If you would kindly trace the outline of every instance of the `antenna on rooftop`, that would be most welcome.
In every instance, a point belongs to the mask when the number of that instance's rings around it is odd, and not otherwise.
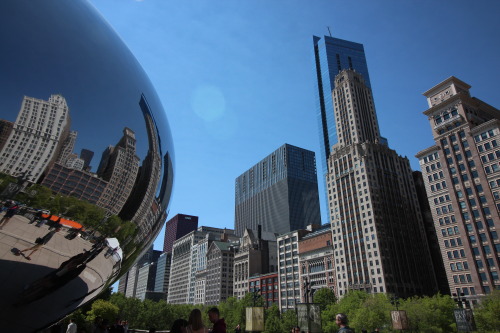
[[[332,37],[331,33],[330,28],[328,25],[327,28],[329,32],[330,37]]]

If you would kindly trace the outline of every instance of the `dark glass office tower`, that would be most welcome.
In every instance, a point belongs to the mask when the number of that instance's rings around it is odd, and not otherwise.
[[[320,224],[320,215],[315,156],[314,152],[290,145],[286,143],[254,166],[238,177],[235,182],[235,232],[238,236],[242,236],[245,228],[257,230],[260,223],[262,230],[279,234],[305,228],[308,224]]]

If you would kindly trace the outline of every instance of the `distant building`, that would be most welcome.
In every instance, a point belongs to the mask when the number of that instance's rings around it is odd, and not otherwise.
[[[380,135],[376,112],[371,90],[362,75],[353,70],[348,69],[340,72],[335,78],[335,86],[332,92],[333,103],[337,103],[336,114],[336,123],[338,142],[332,148],[328,162],[329,170],[327,181],[328,201],[330,211],[335,261],[336,283],[337,297],[341,297],[351,290],[363,290],[369,293],[385,293],[394,294],[401,298],[417,295],[434,295],[437,291],[437,284],[415,186],[409,160],[390,148]]]
[[[300,239],[298,243],[299,259],[299,271],[301,291],[301,297],[302,303],[313,302],[311,295],[316,291],[323,288],[328,288],[334,291],[335,287],[334,255],[331,229],[330,225],[326,224],[317,230],[306,235]],[[307,284],[310,292],[306,297],[304,286]]]
[[[68,136],[66,138],[62,144],[61,151],[58,158],[57,162],[64,165],[66,164],[68,158],[69,158],[73,151],[77,136],[78,133],[75,131],[70,131]]]
[[[500,289],[500,242],[498,234],[500,227],[500,110],[470,95],[468,84],[452,76],[425,92],[429,108],[424,113],[430,123],[435,145],[421,151],[415,156],[419,159],[433,221],[436,229],[449,286],[453,294],[463,294],[468,301],[475,303],[494,289]]]
[[[86,171],[90,171],[90,164],[93,158],[94,154],[94,152],[90,150],[86,149],[81,149],[80,156],[80,157],[84,162],[84,168]]]
[[[262,225],[263,231],[281,234],[294,230],[303,229],[307,224],[320,222],[320,214],[315,156],[314,152],[293,146],[286,143],[237,178],[235,184],[235,234],[241,237],[246,229],[257,230],[257,225]]]
[[[97,205],[104,208],[111,214],[118,214],[121,210],[129,196],[130,195],[138,173],[140,160],[136,153],[136,144],[135,133],[129,128],[123,129],[123,135],[116,146],[109,146],[103,154],[97,173],[100,177],[107,181],[108,185],[105,190]]]
[[[189,233],[174,242],[172,252],[171,269],[167,302],[175,304],[194,304],[196,292],[196,274],[197,270],[204,270],[204,265],[202,260],[206,260],[206,255],[203,255],[205,247],[208,250],[210,243],[214,241],[229,240],[229,236],[234,235],[234,231],[229,229],[224,229],[201,226],[196,230]],[[198,246],[200,242],[206,246]]]
[[[0,150],[2,150],[8,139],[13,128],[14,124],[13,122],[7,120],[1,119],[0,120]]]
[[[249,288],[246,292],[255,293],[261,296],[264,301],[264,307],[268,308],[275,304],[279,307],[279,291],[278,272],[268,272],[270,273],[254,275],[249,278]]]
[[[197,229],[198,227],[198,217],[189,215],[181,214],[177,214],[165,223],[165,228],[164,243],[163,252],[171,253],[173,244],[176,240],[182,237],[188,233]]]
[[[165,301],[167,298],[169,282],[171,262],[171,253],[162,253],[158,259],[156,275],[155,287],[154,292],[160,292],[164,294]]]
[[[333,102],[332,93],[335,86],[335,76],[345,69],[352,69],[359,73],[364,77],[367,87],[371,88],[366,57],[363,44],[362,44],[324,35],[323,37],[313,36],[314,52],[314,74],[316,78],[315,92],[316,94],[316,111],[318,123],[318,132],[320,139],[320,151],[319,162],[322,178],[326,189],[326,177],[328,173],[328,161],[331,151],[332,146],[338,143],[338,126],[336,118],[338,117],[338,104]],[[329,210],[327,215],[330,216]]]
[[[291,310],[295,310],[296,304],[301,303],[300,271],[298,245],[300,240],[306,235],[320,227],[316,224],[308,226],[308,229],[301,229],[277,236],[278,252],[278,272],[280,284],[279,287],[279,306],[282,311]]]
[[[66,141],[69,134],[70,122],[69,109],[64,98],[60,95],[51,95],[48,101],[25,96],[16,120],[3,147],[0,151],[0,171],[13,176],[17,176],[24,174],[29,181],[36,182],[43,176],[45,170],[57,160],[61,152],[63,145]]]
[[[250,229],[246,229],[241,239],[234,257],[234,288],[233,286],[234,297],[241,299],[248,293],[249,287],[249,277],[257,275],[277,271],[277,251],[276,234],[265,232],[263,236],[259,227],[256,233]]]
[[[102,195],[108,183],[104,180],[89,172],[79,170],[66,167],[57,163],[55,163],[48,171],[46,176],[43,180],[41,184],[51,189],[52,191],[66,195],[70,195],[80,199],[85,200],[93,204],[97,203]]]
[[[234,253],[235,251],[231,243],[225,242],[213,241],[210,246],[207,253],[206,288],[204,305],[217,305],[221,302],[226,300],[233,295],[233,265]]]
[[[154,292],[157,266],[157,262],[153,262],[149,263],[144,263],[142,267],[140,267],[138,271],[137,284],[135,297],[145,301],[146,297],[146,292]]]

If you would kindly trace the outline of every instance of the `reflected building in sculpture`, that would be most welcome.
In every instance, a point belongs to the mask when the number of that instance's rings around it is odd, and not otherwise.
[[[109,146],[104,152],[97,173],[101,177],[108,182],[107,186],[97,205],[106,209],[111,214],[117,214],[120,212],[131,192],[136,179],[139,167],[140,158],[136,154],[136,140],[134,132],[128,128],[123,129],[123,136],[116,146]]]
[[[22,174],[31,182],[35,182],[42,177],[46,168],[57,160],[61,151],[63,143],[65,143],[69,135],[70,121],[69,110],[65,98],[60,95],[51,95],[48,101],[25,96],[23,99],[20,111],[13,126],[9,136],[0,152],[0,171],[14,176],[18,176]]]
[[[158,235],[166,218],[173,183],[174,151],[167,118],[159,98],[146,74],[132,54],[90,3],[83,0],[34,2],[27,0],[6,0],[0,2],[0,30],[10,33],[0,35],[1,46],[7,51],[0,53],[0,84],[2,88],[0,105],[0,200],[16,200],[24,208],[9,219],[4,219],[0,232],[0,315],[3,331],[22,332],[40,331],[64,317],[109,288],[124,273],[134,267],[132,275],[119,288],[125,292],[136,284],[138,273],[135,263]],[[93,154],[108,147],[101,160],[92,162]],[[35,245],[35,240],[51,235],[42,246]]]

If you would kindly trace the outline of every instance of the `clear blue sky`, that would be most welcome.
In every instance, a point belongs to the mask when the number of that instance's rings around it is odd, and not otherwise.
[[[175,146],[175,182],[169,217],[182,213],[200,216],[200,225],[234,228],[234,179],[285,142],[320,153],[314,94],[314,73],[311,35],[327,35],[329,26],[333,36],[364,44],[382,136],[388,138],[390,147],[410,159],[413,169],[418,170],[417,152],[433,144],[428,120],[422,113],[427,107],[423,92],[452,75],[470,84],[472,95],[500,108],[499,84],[500,72],[500,1],[366,0],[362,1],[310,0],[91,0],[132,51],[149,76],[159,95],[169,119]],[[155,242],[155,249],[162,249],[163,237],[162,233]],[[319,180],[321,201],[323,188]]]

